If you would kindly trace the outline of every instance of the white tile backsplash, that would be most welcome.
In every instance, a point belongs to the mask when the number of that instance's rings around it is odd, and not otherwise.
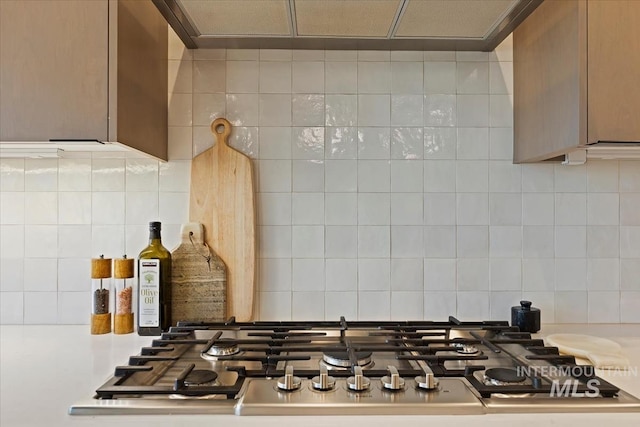
[[[509,307],[526,297],[543,310],[543,322],[640,322],[637,307],[640,297],[640,169],[636,161],[590,160],[583,167],[549,163],[513,165],[513,78],[511,37],[493,52],[413,52],[184,49],[173,33],[170,37],[169,163],[141,158],[0,159],[0,242],[2,323],[89,323],[89,259],[103,253],[109,257],[135,256],[146,243],[148,221],[161,219],[167,248],[177,243],[180,223],[187,222],[191,158],[214,144],[209,125],[216,117],[226,117],[236,126],[230,144],[254,159],[256,184],[258,260],[258,317],[265,320],[358,318],[371,320],[406,319],[444,320],[453,313],[464,320],[507,319]]]

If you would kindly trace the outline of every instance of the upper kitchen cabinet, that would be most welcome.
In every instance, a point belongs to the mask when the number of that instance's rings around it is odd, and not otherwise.
[[[129,0],[0,0],[0,140],[5,147],[7,143],[48,142],[58,145],[75,140],[99,141],[85,146],[99,150],[110,145],[126,146],[161,159],[167,160],[167,24],[151,1]]]
[[[637,80],[640,75],[640,0],[545,0],[514,32],[514,163],[531,162],[549,159],[579,151],[590,155],[640,144],[640,85]]]

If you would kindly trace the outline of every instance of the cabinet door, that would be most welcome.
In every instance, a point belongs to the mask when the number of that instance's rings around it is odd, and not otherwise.
[[[587,133],[586,74],[586,5],[584,0],[544,1],[514,32],[514,159],[515,163],[545,160],[566,153],[585,142]]]
[[[640,142],[640,1],[634,0],[588,1],[588,106],[588,142],[593,143],[599,141]]]
[[[0,5],[0,141],[42,141],[52,139],[107,139],[108,27],[108,1],[62,0],[1,0]]]

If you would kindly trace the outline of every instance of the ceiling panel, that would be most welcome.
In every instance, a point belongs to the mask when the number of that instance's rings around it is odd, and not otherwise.
[[[205,36],[242,36],[246,35],[257,36],[291,36],[288,9],[288,1],[284,0],[178,0],[179,5],[186,13],[198,32]]]
[[[482,38],[490,32],[494,27],[518,2],[517,0],[409,0],[396,31],[394,37],[449,37],[472,38]]]
[[[385,38],[390,31],[400,4],[401,0],[294,0],[298,36],[305,36],[344,37]]]

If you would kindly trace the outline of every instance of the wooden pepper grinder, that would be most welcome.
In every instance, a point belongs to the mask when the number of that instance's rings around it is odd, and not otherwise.
[[[126,334],[134,332],[134,315],[132,311],[132,303],[133,291],[130,279],[134,278],[134,259],[128,259],[125,254],[122,259],[114,259],[114,279],[122,279],[122,288],[118,289],[118,282],[115,286],[116,300],[116,310],[114,318],[114,334]]]
[[[110,294],[109,290],[110,286],[110,280],[104,281],[104,279],[109,279],[111,276],[112,259],[108,258],[106,260],[102,254],[99,258],[93,258],[91,261],[92,295],[93,302],[92,306],[91,325],[91,334],[105,334],[111,332],[111,314],[109,310],[109,306]]]

